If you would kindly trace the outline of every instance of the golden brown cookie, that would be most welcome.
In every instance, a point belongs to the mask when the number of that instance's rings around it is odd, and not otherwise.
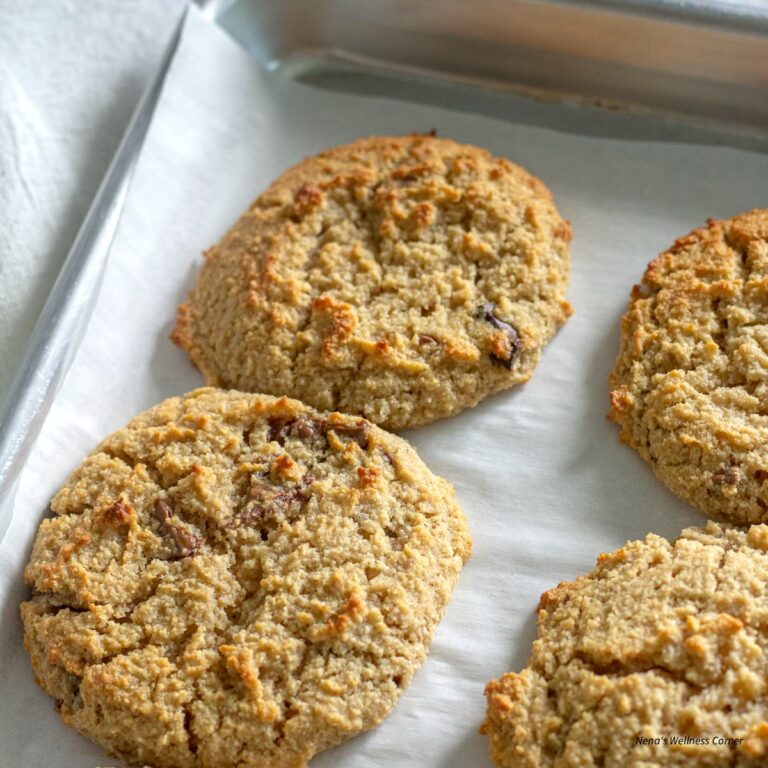
[[[768,520],[768,384],[768,210],[755,210],[724,221],[714,221],[682,238],[649,264],[640,286],[635,286],[621,325],[621,349],[610,379],[611,418],[621,426],[621,439],[636,449],[670,490],[711,517],[738,524]]]
[[[538,615],[538,633],[528,665],[520,674],[509,673],[487,685],[487,718],[482,729],[490,738],[492,759],[499,768],[664,768],[671,766],[718,768],[755,768],[768,764],[768,576],[768,525],[755,525],[747,531],[709,522],[705,528],[688,528],[673,543],[651,533],[644,541],[631,542],[615,552],[600,556],[593,572],[542,594]]]
[[[219,244],[210,250],[188,303],[181,306],[173,339],[184,347],[209,384],[300,398],[316,408],[356,413],[390,429],[403,429],[449,416],[530,377],[544,347],[571,311],[564,294],[568,283],[570,226],[558,215],[547,187],[523,169],[482,149],[424,134],[401,138],[372,137],[326,151],[291,168],[257,199]]]
[[[314,754],[377,724],[390,710],[426,657],[428,646],[470,548],[469,533],[450,484],[432,474],[407,443],[358,417],[315,412],[295,400],[204,389],[160,403],[105,440],[79,467],[51,502],[55,517],[42,521],[25,574],[34,594],[22,607],[26,643],[38,681],[55,700],[64,720],[123,760],[159,768],[302,767]]]

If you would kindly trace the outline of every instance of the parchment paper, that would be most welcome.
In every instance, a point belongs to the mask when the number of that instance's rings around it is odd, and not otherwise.
[[[618,322],[631,287],[651,257],[710,216],[723,217],[768,204],[768,157],[732,149],[594,139],[406,103],[339,94],[296,84],[264,71],[224,34],[193,11],[147,141],[88,332],[24,471],[11,526],[0,547],[3,607],[0,658],[0,766],[79,768],[109,764],[103,751],[61,723],[49,698],[36,687],[21,641],[18,604],[25,594],[21,574],[36,528],[52,494],[100,439],[155,402],[201,385],[201,377],[168,339],[177,303],[185,298],[200,263],[200,252],[217,239],[275,175],[307,154],[369,134],[399,134],[436,128],[441,135],[481,145],[521,163],[551,186],[561,212],[574,224],[570,297],[576,312],[546,350],[531,382],[449,420],[406,433],[428,466],[454,483],[473,532],[474,551],[434,640],[428,660],[390,716],[380,726],[319,757],[313,765],[328,768],[489,766],[486,739],[476,733],[484,714],[483,684],[525,664],[535,632],[534,613],[540,592],[592,568],[597,554],[652,531],[674,538],[685,525],[702,523],[705,519],[663,489],[636,454],[618,443],[617,429],[606,421],[608,374],[618,347]]]

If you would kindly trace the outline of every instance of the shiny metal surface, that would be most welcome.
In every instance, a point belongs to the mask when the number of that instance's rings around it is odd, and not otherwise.
[[[304,0],[241,0],[219,5],[217,19],[224,28],[267,66],[276,67],[296,58],[335,61],[425,75],[530,94],[554,100],[699,118],[740,130],[768,133],[768,7],[726,2],[693,2],[661,0],[597,0],[573,2],[542,0],[321,0],[311,3]]]

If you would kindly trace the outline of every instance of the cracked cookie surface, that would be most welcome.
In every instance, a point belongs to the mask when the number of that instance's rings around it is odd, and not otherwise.
[[[41,523],[25,575],[34,593],[22,607],[26,643],[39,684],[54,698],[65,721],[122,759],[159,768],[299,767],[318,752],[378,723],[388,713],[422,662],[470,547],[470,537],[450,484],[432,474],[406,442],[357,417],[315,411],[294,400],[205,389],[162,402],[107,438],[79,467],[50,503],[55,516]]]
[[[615,552],[599,556],[595,570],[571,583],[563,583],[541,596],[538,613],[538,634],[527,666],[520,674],[509,673],[487,685],[487,718],[482,729],[490,738],[492,759],[499,768],[658,768],[680,766],[757,768],[768,762],[768,637],[764,631],[768,613],[768,525],[755,525],[747,531],[710,522],[704,528],[688,527],[674,543],[651,533],[645,540],[630,542]]]
[[[300,398],[316,408],[355,413],[390,429],[403,429],[449,416],[530,377],[544,347],[572,311],[564,296],[568,284],[570,227],[559,215],[544,184],[521,168],[476,147],[426,135],[399,138],[371,137],[306,159],[280,177],[253,204],[217,246],[209,250],[189,302],[181,306],[173,339],[184,347],[209,384]]]
[[[755,210],[724,221],[714,221],[684,237],[650,263],[640,284],[633,289],[628,310],[621,322],[621,349],[610,379],[611,418],[621,426],[621,439],[636,449],[653,468],[659,479],[676,494],[713,518],[738,524],[768,521],[768,385],[768,210]]]

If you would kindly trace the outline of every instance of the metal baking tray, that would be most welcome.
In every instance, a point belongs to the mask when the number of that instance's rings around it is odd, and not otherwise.
[[[198,0],[197,5],[254,56],[265,67],[314,87],[391,96],[562,130],[616,138],[637,138],[727,145],[768,153],[768,3],[711,0],[328,0]],[[9,524],[16,481],[28,451],[40,429],[88,323],[137,160],[179,40],[180,22],[157,74],[137,108],[33,332],[26,355],[0,410],[0,538]]]

